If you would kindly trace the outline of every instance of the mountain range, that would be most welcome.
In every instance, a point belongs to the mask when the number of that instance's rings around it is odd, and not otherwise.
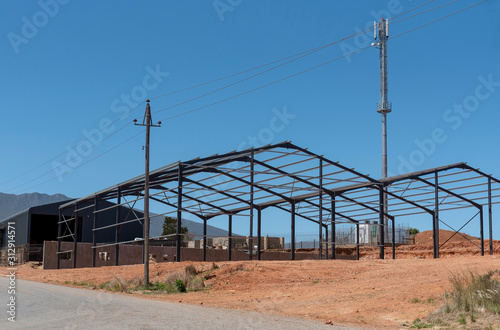
[[[62,194],[57,194],[51,195],[40,193],[27,193],[19,195],[11,194],[0,193],[0,220],[4,219],[29,208],[35,206],[58,202],[72,199]]]
[[[15,214],[35,206],[70,200],[71,198],[61,194],[50,195],[41,193],[29,193],[18,195],[0,193],[0,221]],[[151,237],[160,236],[163,230],[162,226],[164,217],[151,213],[151,218],[150,233]],[[190,234],[197,235],[203,235],[203,224],[193,221],[185,219],[182,219],[182,226],[187,227]],[[214,236],[227,236],[227,231],[213,226],[207,225],[207,235]],[[200,239],[200,237],[196,237],[196,239]]]

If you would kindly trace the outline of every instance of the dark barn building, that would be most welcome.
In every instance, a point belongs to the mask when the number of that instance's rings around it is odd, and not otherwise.
[[[59,207],[69,201],[65,201],[32,207],[0,221],[0,247],[6,247],[8,243],[8,222],[15,230],[15,246],[29,245],[42,245],[44,241],[56,241],[58,236]],[[79,227],[77,231],[78,235],[78,242],[93,242],[93,208],[88,208],[78,213]],[[128,222],[119,227],[119,232],[120,240],[133,240],[138,237],[143,237],[143,226],[141,222]],[[99,217],[97,227],[102,227],[111,225],[116,223],[116,209],[110,209],[99,213]],[[107,243],[115,241],[115,227],[110,227],[96,232],[96,243]],[[130,209],[122,205],[121,210],[119,223],[128,220]],[[116,204],[105,201],[101,201],[103,207],[110,207]],[[72,210],[68,210],[63,213],[66,219],[72,217]],[[74,231],[74,220],[69,225],[69,230]],[[139,218],[143,216],[141,212],[135,211]],[[62,240],[73,241],[71,237]]]

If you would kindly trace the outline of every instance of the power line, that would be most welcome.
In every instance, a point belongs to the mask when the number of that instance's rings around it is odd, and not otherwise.
[[[394,19],[396,18],[404,15],[415,10],[424,6],[435,1],[436,0],[431,0],[418,6],[406,11],[395,16],[390,19]]]
[[[408,19],[424,14],[438,9],[449,5],[457,2],[461,0],[454,0],[452,1],[439,6],[423,11],[410,16],[400,20],[398,20],[392,23],[397,23],[402,21]]]
[[[390,37],[393,39],[408,33],[437,22],[457,14],[472,8],[488,1],[489,0],[484,0],[475,4],[462,9],[453,13],[447,15],[440,18],[424,24],[415,28],[413,28],[409,30],[399,34],[393,37]]]
[[[289,61],[276,66],[254,75],[233,83],[209,92],[155,112],[156,113],[170,109],[193,101],[215,93],[233,86],[268,72],[312,54],[338,43],[367,32],[371,30],[371,27],[343,38],[327,44],[301,52],[264,64],[245,70],[219,78],[213,80],[188,87],[153,97],[150,99],[155,99],[178,93],[214,83],[223,80],[268,66],[272,64],[281,62],[288,59],[293,59]],[[89,140],[93,137],[117,122],[141,106],[145,102],[141,102],[140,104],[121,115],[116,119],[89,136],[85,139],[74,145],[72,149],[76,148],[80,144]],[[0,185],[6,184],[35,171],[62,156],[66,153],[66,150],[45,162],[13,178],[0,182]],[[405,12],[394,17],[398,17],[436,0],[432,0]],[[49,173],[51,172],[49,171],[30,181],[31,182],[40,178]],[[90,147],[92,148],[111,137],[111,135],[106,137],[99,143]],[[395,22],[393,24],[407,19],[414,16],[409,17]],[[117,130],[123,129],[126,125]]]
[[[260,68],[268,66],[272,64],[281,62],[288,59],[296,57],[296,58],[267,70],[239,81],[191,99],[182,102],[159,111],[173,108],[201,98],[225,89],[268,72],[304,57],[310,55],[337,43],[348,39],[368,31],[372,28],[369,28],[346,37],[324,45],[311,49],[277,60],[242,71],[213,80],[164,94],[153,97],[150,99],[154,99],[178,93],[203,86],[239,75],[256,70]],[[89,136],[85,139],[74,145],[72,149],[76,148],[80,144],[89,140],[93,137],[117,122],[141,106],[145,102],[141,102],[140,104],[121,115],[116,119]],[[65,151],[41,164],[13,178],[0,182],[0,185],[11,182],[17,179],[35,171],[39,168],[44,166],[64,155],[67,152]],[[108,139],[111,136],[106,136],[101,142]],[[41,177],[39,175],[35,180]],[[126,126],[126,125],[119,129],[120,130]]]
[[[335,41],[324,45],[301,52],[264,64],[248,69],[213,80],[195,85],[164,94],[158,95],[149,99],[155,99],[185,91],[213,83],[246,73],[277,63],[296,57],[303,55],[306,56],[328,47],[337,43],[370,31],[372,28],[370,27],[356,33]]]
[[[190,113],[198,111],[233,99],[250,93],[275,84],[288,79],[307,72],[318,68],[346,57],[362,51],[368,48],[371,48],[371,46],[366,46],[368,47],[361,48],[348,54],[342,56],[322,63],[313,67],[306,69],[296,73],[274,81],[272,82],[255,88],[241,93],[225,99],[217,101],[213,103],[190,110],[184,112],[161,120],[164,121],[172,119],[186,115]],[[432,24],[469,9],[483,3],[489,0],[484,0],[480,2],[445,16],[435,20],[409,30],[399,34],[391,38],[393,39],[426,26]],[[404,19],[397,21],[399,22],[412,17],[410,17]],[[160,112],[167,109],[162,109],[156,112]],[[456,0],[452,2],[460,1]]]
[[[346,57],[362,51],[366,49],[371,48],[371,45],[366,47],[362,48],[347,54],[328,61],[315,66],[285,77],[264,85],[255,88],[227,98],[222,100],[217,101],[213,103],[184,112],[161,120],[164,121],[172,119],[189,114],[190,113],[198,111],[233,99],[250,93],[264,88],[275,84],[288,79],[318,68]],[[163,109],[157,112],[165,110]]]
[[[54,171],[54,170],[62,167],[66,165],[74,159],[68,159],[63,163],[58,165],[57,168],[51,168],[53,169],[47,171],[35,178],[30,180],[29,181],[25,183],[12,188],[5,191],[7,193],[17,189],[28,184],[37,180],[49,174]],[[91,150],[96,146],[102,144],[103,141],[111,137],[126,127],[128,126],[126,125],[125,125],[114,132],[99,142],[91,146],[87,151]],[[54,160],[58,158],[57,157],[52,159],[49,162]],[[67,152],[65,150],[65,152],[63,154]],[[48,162],[44,163],[47,164]]]
[[[85,162],[73,168],[73,170],[77,169],[93,161],[110,152],[141,134],[143,134],[144,130],[143,130],[138,133],[123,141],[117,145],[93,158],[92,158]],[[27,190],[32,189],[39,186],[52,181],[58,178],[57,176],[54,177],[38,184],[29,187],[24,189]],[[31,182],[35,180],[30,181]]]
[[[210,104],[187,111],[161,120],[164,121],[172,119],[216,105],[253,92],[275,84],[323,66],[362,51],[372,46],[367,46],[369,47],[362,48],[332,60],[327,61],[315,66],[277,80],[272,82],[252,89]],[[482,1],[440,18],[409,30],[392,37],[392,38],[396,38],[405,34],[442,20],[474,7],[488,1],[489,0],[484,0]],[[235,74],[190,87],[166,94],[158,96],[156,98],[180,92],[186,90],[201,86],[246,72],[275,63],[282,61],[281,59],[264,65]],[[292,58],[300,54],[306,54],[305,56],[334,44],[365,32],[371,30],[371,27],[355,34],[325,45],[303,52],[290,56],[284,59]],[[124,141],[84,163],[81,164],[73,169],[73,170],[85,165],[94,160],[115,149],[119,146],[127,142],[141,133],[139,133]],[[455,0],[451,2],[412,16],[393,22],[393,24],[442,7],[460,0]],[[92,147],[101,144],[102,142],[127,126],[125,125]],[[21,186],[28,184],[52,172],[51,170]],[[30,189],[51,181],[52,181],[58,177],[53,178],[26,189]],[[114,123],[140,106],[139,104],[138,106],[121,116],[112,123]],[[44,163],[44,165],[66,153],[64,152],[56,157]],[[397,16],[400,16],[424,5],[424,4]],[[12,181],[24,175],[2,182],[3,183]],[[158,112],[171,108],[170,107],[157,111]],[[34,169],[24,173],[26,174],[32,172]],[[269,69],[259,74],[270,71]],[[235,84],[233,83],[226,87],[226,88]],[[104,126],[99,132],[106,128]],[[181,104],[187,103],[186,101]],[[20,186],[15,187],[19,188]]]
[[[373,29],[371,27],[344,38],[340,39],[336,41],[316,48],[309,51],[302,52],[303,55],[284,63],[266,70],[259,73],[236,82],[225,86],[207,93],[159,110],[154,113],[159,113],[193,101],[199,99],[230,87],[248,80],[273,70],[316,52],[332,45],[348,39],[358,35],[363,34]],[[416,14],[396,21],[391,24],[394,24],[403,21],[428,12],[432,11],[461,0],[455,0],[450,2]],[[405,14],[415,10],[436,0],[432,0],[425,3],[407,11],[394,17],[398,17]],[[218,102],[214,103],[204,107],[208,107],[225,101],[225,100]],[[165,95],[170,95],[179,91],[176,91]],[[244,71],[247,72],[256,69],[256,68]],[[293,57],[299,54],[295,54],[287,58]],[[190,111],[192,112],[197,111],[197,109]]]
[[[123,114],[113,121],[99,130],[87,137],[87,138],[72,146],[71,149],[77,148],[77,146],[84,142],[88,141],[97,134],[101,133],[119,120],[126,115],[132,112],[145,102],[142,102],[134,108]],[[0,182],[0,186],[1,185],[8,183],[26,175],[33,172],[38,169],[64,155],[68,151],[64,151],[56,156],[41,164],[17,176],[7,180]],[[100,142],[92,146],[89,150],[95,146],[100,144],[125,127],[126,125],[106,137],[103,138]],[[39,178],[41,177],[37,177],[37,179]]]

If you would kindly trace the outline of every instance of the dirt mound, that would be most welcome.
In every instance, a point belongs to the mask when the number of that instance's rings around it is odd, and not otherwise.
[[[467,239],[472,240],[477,240],[477,238],[471,236],[466,234],[460,233],[456,233],[452,231],[444,230],[439,230],[439,237],[440,245],[447,241],[452,243],[459,242],[468,242]],[[433,245],[433,234],[432,230],[428,230],[415,235],[415,244],[422,245],[429,245],[427,244]]]

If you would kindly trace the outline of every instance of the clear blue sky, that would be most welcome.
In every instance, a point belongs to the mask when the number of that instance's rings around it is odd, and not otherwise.
[[[20,194],[27,192],[62,193],[72,197],[81,197],[141,174],[143,170],[143,134],[96,159],[91,160],[140,131],[131,124],[117,131],[135,117],[140,118],[144,110],[143,104],[125,119],[118,119],[122,112],[149,98],[154,112],[236,81],[239,77],[185,92],[154,99],[160,95],[247,69],[338,40],[372,25],[375,18],[394,16],[425,2],[408,0],[360,1],[252,1],[248,0],[192,1],[43,1],[0,1],[0,9],[3,14],[1,25],[0,100],[2,108],[0,182],[12,179],[39,165],[46,163],[27,175],[0,185],[0,192]],[[406,160],[417,170],[463,161],[499,177],[500,69],[500,2],[491,0],[474,8],[389,41],[389,99],[393,104],[393,112],[388,115],[389,153],[389,172],[395,174],[407,171]],[[287,126],[270,138],[257,138],[257,145],[288,140],[377,178],[381,176],[380,116],[374,106],[379,100],[379,74],[378,49],[369,49],[274,85],[197,112],[166,121],[152,132],[151,169],[176,161],[235,150],[268,126],[276,110],[296,115]],[[221,100],[344,55],[347,49],[355,50],[368,45],[373,40],[370,33],[356,39],[350,39],[251,80],[189,103],[152,115],[159,120]],[[71,163],[59,178],[53,170],[54,160],[64,164],[72,148],[107,120],[119,120],[102,135],[109,138]],[[462,0],[434,11],[390,25],[390,35],[394,36],[478,2]],[[415,142],[431,138],[435,128],[444,131],[447,141],[436,143],[436,149],[418,161],[411,161],[411,153],[419,148]],[[474,96],[482,79],[493,80],[497,85],[481,88],[481,99],[474,105]],[[465,103],[470,108],[461,119],[449,111]],[[436,0],[411,14],[450,2]],[[277,226],[269,231],[282,232]]]

